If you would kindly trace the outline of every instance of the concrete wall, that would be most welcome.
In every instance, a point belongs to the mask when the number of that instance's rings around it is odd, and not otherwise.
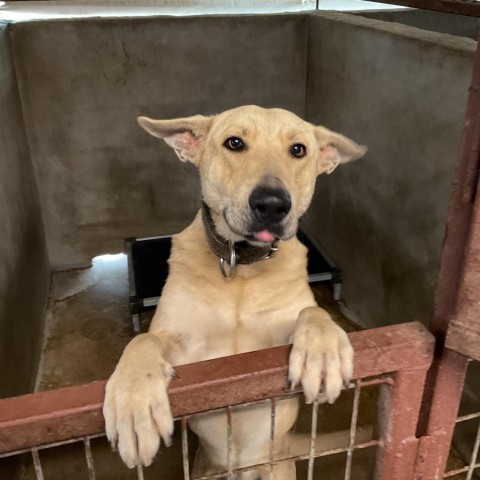
[[[425,10],[419,10],[414,9],[410,10],[392,11],[363,12],[359,12],[359,14],[368,18],[372,18],[389,22],[396,22],[407,25],[426,30],[469,38],[476,40],[479,32],[480,24],[480,19],[478,18],[464,16]]]
[[[327,13],[310,18],[308,87],[306,109],[308,119],[342,131],[370,148],[366,158],[337,169],[333,174],[319,178],[317,192],[308,220],[318,239],[345,271],[344,298],[353,316],[369,327],[415,320],[429,321],[452,177],[459,147],[475,46],[473,41],[344,14]]]
[[[23,121],[11,52],[7,26],[0,23],[0,220],[0,397],[12,396],[32,391],[42,340],[42,334],[49,283],[49,272],[41,214],[37,189],[35,183]]]
[[[304,115],[306,53],[306,18],[302,16],[273,16],[125,19],[104,19],[16,24],[12,26],[12,37],[29,140],[41,198],[50,258],[54,267],[84,264],[97,254],[122,250],[124,237],[174,233],[190,222],[199,204],[199,187],[195,169],[190,165],[182,164],[162,142],[149,136],[135,124],[139,114],[163,119],[200,113],[210,114],[243,104],[254,103],[265,106],[280,106]]]
[[[38,184],[51,263],[55,267],[85,264],[96,254],[122,250],[122,239],[128,236],[156,235],[178,231],[190,221],[199,203],[199,184],[194,167],[180,163],[167,147],[138,128],[134,119],[140,114],[164,118],[200,113],[208,114],[246,103],[283,107],[349,135],[370,147],[367,158],[320,179],[313,207],[305,223],[345,272],[344,296],[352,315],[369,327],[411,320],[429,320],[452,176],[458,149],[475,42],[348,14],[318,13],[310,15],[276,16],[122,19],[36,22],[12,25],[12,41],[32,158]]]

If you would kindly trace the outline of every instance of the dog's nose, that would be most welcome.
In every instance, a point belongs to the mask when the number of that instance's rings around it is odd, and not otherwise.
[[[257,220],[258,220],[264,224],[271,224],[278,223],[287,216],[291,208],[291,198],[289,192],[283,189],[263,187],[258,187],[254,189],[249,198],[249,206]]]

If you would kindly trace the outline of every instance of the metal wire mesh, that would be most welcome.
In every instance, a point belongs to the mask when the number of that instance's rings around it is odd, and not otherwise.
[[[355,456],[366,451],[376,451],[375,478],[406,480],[400,473],[413,471],[413,464],[396,465],[395,460],[405,444],[412,445],[411,453],[415,451],[415,430],[426,371],[430,365],[433,352],[433,340],[421,325],[413,323],[350,334],[355,353],[355,380],[332,406],[313,403],[307,418],[302,408],[292,437],[295,441],[287,454],[276,447],[276,429],[280,403],[302,395],[301,391],[290,392],[287,382],[289,347],[287,346],[177,367],[178,378],[172,381],[169,390],[172,411],[179,425],[175,447],[160,450],[159,459],[148,470],[157,468],[155,476],[175,448],[179,449],[174,478],[203,480],[218,478],[236,479],[246,471],[260,472],[263,478],[275,478],[277,469],[296,467],[302,473],[298,478],[315,479],[319,474],[318,466],[327,459],[336,458],[335,478],[360,480],[374,478],[372,473],[355,471]],[[101,441],[104,455],[109,448],[104,438],[101,412],[105,385],[103,381],[91,384],[0,401],[0,458],[30,454],[29,475],[22,480],[54,480],[59,477],[51,476],[52,467],[57,467],[68,458],[63,453],[53,462],[48,461],[50,453],[75,445],[77,457],[70,466],[69,479],[124,478],[122,471],[132,474],[123,465],[115,452],[108,461],[98,461],[96,446]],[[192,469],[195,446],[187,426],[189,419],[222,411],[226,424],[227,463],[215,471],[196,472]],[[259,405],[265,410],[270,431],[265,446],[265,455],[254,466],[243,460],[237,463],[234,441],[236,413]],[[371,406],[370,416],[362,414],[365,398]],[[135,472],[137,479],[143,479],[144,471],[140,466]],[[344,422],[339,430],[332,420],[335,416]],[[109,470],[112,461],[117,463],[115,472]],[[377,398],[382,408],[376,410]]]
[[[346,454],[344,466],[344,480],[352,480],[352,459],[355,451],[370,448],[377,448],[380,444],[379,440],[371,439],[356,443],[360,404],[362,388],[370,386],[392,385],[392,380],[387,376],[368,380],[359,380],[349,385],[346,389],[353,391],[353,398],[351,412],[343,412],[350,415],[350,428],[344,437],[345,443],[334,448],[325,448],[317,442],[317,429],[319,409],[334,408],[330,406],[324,407],[315,402],[311,406],[311,426],[308,445],[306,444],[303,452],[295,452],[284,458],[275,458],[274,448],[277,402],[290,397],[302,395],[299,393],[287,394],[264,401],[250,402],[241,405],[231,406],[210,412],[203,412],[199,414],[183,416],[176,420],[180,423],[181,433],[183,476],[184,480],[203,480],[225,478],[232,480],[237,479],[239,474],[249,471],[254,471],[268,469],[270,479],[274,479],[274,467],[286,462],[308,461],[308,466],[306,479],[311,480],[315,479],[315,459],[335,455],[342,453]],[[227,453],[228,469],[204,475],[192,477],[189,456],[189,432],[187,426],[188,420],[193,417],[208,415],[216,412],[224,412],[227,424],[227,436],[225,440],[228,446]],[[233,428],[232,415],[239,409],[247,408],[266,403],[270,405],[270,436],[268,460],[259,464],[236,468],[233,462]],[[7,456],[15,456],[30,452],[32,465],[36,480],[48,480],[42,465],[42,451],[53,449],[74,443],[83,444],[87,477],[83,471],[79,473],[78,478],[87,478],[91,480],[96,480],[97,476],[91,442],[92,440],[102,437],[102,435],[95,435],[71,440],[49,444],[0,455],[0,458]],[[143,480],[144,476],[143,468],[139,465],[136,469],[136,476],[138,480]]]
[[[480,460],[479,456],[480,444],[480,389],[478,385],[478,381],[480,373],[480,362],[471,362],[468,369],[461,403],[459,409],[459,415],[456,420],[456,426],[452,444],[452,450],[455,454],[454,461],[450,460],[450,464],[442,478],[461,478],[467,480],[478,479],[480,471],[475,471],[480,468]],[[457,463],[463,463],[459,467]]]

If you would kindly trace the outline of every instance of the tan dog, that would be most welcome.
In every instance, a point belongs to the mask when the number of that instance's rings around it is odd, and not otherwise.
[[[210,117],[196,116],[182,119],[159,121],[141,117],[137,121],[149,133],[165,140],[182,160],[194,163],[200,171],[204,208],[187,229],[174,237],[169,264],[170,272],[148,334],[137,335],[128,345],[107,385],[104,409],[107,436],[113,444],[117,443],[121,457],[130,468],[138,464],[150,465],[162,439],[169,446],[174,428],[166,389],[173,374],[173,366],[291,343],[293,347],[289,364],[289,378],[293,386],[302,383],[307,403],[316,400],[333,402],[352,375],[353,353],[347,336],[315,302],[307,280],[306,249],[295,237],[299,219],[309,206],[318,174],[331,172],[338,165],[362,156],[367,150],[343,136],[321,127],[314,126],[285,110],[244,106]],[[267,461],[270,430],[270,407],[253,407],[233,414],[234,469]],[[226,423],[224,415],[216,414],[192,420],[189,425],[199,437],[200,443],[195,470],[204,473],[227,469]],[[289,431],[297,418],[298,402],[293,399],[280,402],[277,408],[275,458],[285,458],[289,453]],[[285,462],[274,469],[275,480],[295,479],[295,464]],[[261,469],[239,475],[241,479],[267,479],[268,473]]]

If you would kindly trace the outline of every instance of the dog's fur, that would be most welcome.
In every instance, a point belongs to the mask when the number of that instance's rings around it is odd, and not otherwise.
[[[161,437],[168,446],[174,428],[166,390],[173,373],[173,366],[286,344],[293,342],[289,365],[289,379],[294,386],[301,382],[307,403],[316,400],[333,402],[352,375],[353,353],[347,336],[315,302],[307,281],[306,249],[295,237],[298,221],[311,202],[317,174],[329,173],[339,164],[361,157],[367,150],[343,136],[319,126],[313,126],[286,110],[244,106],[210,117],[196,116],[182,119],[162,121],[139,117],[139,124],[151,134],[165,140],[183,161],[190,161],[199,167],[204,202],[209,206],[216,231],[224,239],[237,242],[246,240],[255,245],[265,244],[270,238],[279,240],[279,251],[273,258],[246,265],[239,265],[232,281],[226,282],[219,269],[219,260],[209,247],[200,213],[188,228],[174,237],[169,264],[170,272],[148,334],[137,335],[128,345],[107,385],[104,409],[107,435],[129,467],[139,464],[149,465],[157,452]],[[255,407],[233,412],[233,466],[239,468],[267,461],[270,430],[269,407]],[[199,437],[200,445],[196,471],[208,472],[226,469],[226,422],[223,415],[216,414],[191,420],[190,426]],[[250,195],[258,187],[276,188],[291,198],[291,208],[281,221],[262,224],[249,204]],[[296,419],[298,404],[296,400],[285,400],[277,406],[275,458],[286,457],[289,449],[289,431]],[[275,480],[295,479],[295,465],[284,463],[274,469]],[[233,151],[224,144],[231,136],[243,140],[244,150]],[[268,475],[264,470],[241,474],[242,479],[266,479]],[[290,152],[295,143],[306,146],[306,155],[298,159]]]

